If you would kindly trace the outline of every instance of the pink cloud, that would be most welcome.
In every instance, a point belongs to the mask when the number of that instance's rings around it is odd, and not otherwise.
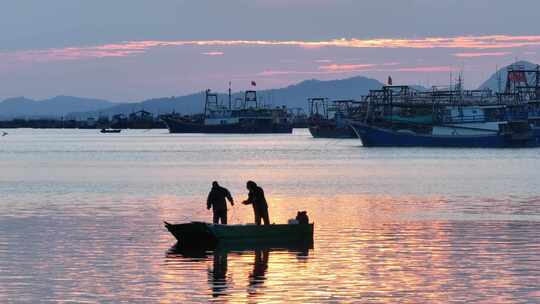
[[[224,55],[224,52],[218,51],[212,51],[210,52],[205,52],[201,53],[202,55],[213,56],[220,56]]]
[[[320,70],[331,71],[341,71],[339,72],[348,71],[359,71],[368,69],[377,66],[376,64],[332,64],[328,65],[324,65],[319,67]]]
[[[319,67],[319,70],[313,71],[283,70],[266,70],[257,74],[257,76],[266,77],[289,75],[318,75],[337,74],[361,72],[398,72],[421,73],[439,73],[456,72],[460,69],[450,66],[420,66],[402,67],[390,68],[390,66],[400,65],[397,63],[392,63],[374,64],[359,64],[355,65],[337,64],[328,65]]]
[[[264,70],[264,71],[257,74],[257,76],[268,77],[276,76],[289,75],[310,75],[325,74],[329,74],[328,72],[316,71],[306,71],[286,70]],[[334,73],[336,72],[332,72],[330,73]]]
[[[468,58],[487,57],[498,57],[505,56],[513,53],[509,52],[463,52],[461,53],[456,53],[452,54],[456,57],[461,58]]]
[[[453,72],[459,71],[459,69],[455,67],[449,66],[420,66],[416,67],[407,67],[388,70],[386,71],[405,72],[413,72],[432,73]]]
[[[308,70],[303,71],[293,70],[265,70],[257,74],[257,76],[266,77],[278,76],[287,75],[319,75],[340,74],[347,73],[362,72],[369,71],[367,70],[312,70],[308,71]]]
[[[48,61],[71,60],[111,57],[123,57],[141,54],[153,48],[166,47],[197,46],[262,46],[266,47],[281,46],[288,46],[306,48],[320,48],[324,47],[347,48],[402,48],[425,49],[429,48],[472,49],[484,50],[493,49],[505,49],[536,46],[540,46],[540,35],[532,36],[489,35],[488,36],[431,37],[415,39],[402,38],[398,39],[391,38],[375,39],[338,39],[322,41],[308,41],[292,40],[288,41],[270,40],[190,40],[168,41],[129,41],[118,43],[95,46],[71,47],[65,48],[38,50],[29,50],[3,53],[4,57],[7,56],[13,59],[23,61]]]

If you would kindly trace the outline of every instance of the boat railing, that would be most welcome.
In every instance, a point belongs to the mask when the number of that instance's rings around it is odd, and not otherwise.
[[[448,116],[443,116],[442,119],[443,123],[475,123],[486,122],[486,117],[483,113],[478,115],[468,115]]]
[[[525,111],[520,111],[518,112],[512,112],[507,114],[507,119],[510,120],[525,120],[532,116],[531,114]]]

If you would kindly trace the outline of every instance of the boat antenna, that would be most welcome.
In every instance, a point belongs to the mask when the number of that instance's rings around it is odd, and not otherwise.
[[[501,92],[502,81],[501,76],[500,69],[499,71],[498,65],[496,65],[497,81],[497,89],[498,91],[496,92],[500,94]]]
[[[454,93],[453,90],[454,92],[453,85],[453,75],[451,71],[450,73],[450,81],[449,86],[450,100],[451,104],[453,102],[453,98],[452,98]]]
[[[204,94],[205,103],[204,110],[204,116],[206,117],[208,105],[208,95],[210,91],[210,89],[207,89]]]
[[[229,81],[228,97],[229,105],[229,110],[233,109],[232,108],[232,101],[231,86],[231,81]]]
[[[461,71],[458,76],[458,82],[457,86],[459,97],[459,101],[462,102],[463,100],[463,72]]]

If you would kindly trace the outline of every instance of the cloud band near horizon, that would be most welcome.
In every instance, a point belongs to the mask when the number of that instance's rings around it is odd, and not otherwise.
[[[540,35],[519,36],[501,35],[488,35],[484,36],[431,37],[413,39],[394,39],[390,38],[368,39],[336,39],[324,41],[310,41],[290,40],[286,41],[270,40],[188,40],[166,41],[153,40],[139,41],[132,41],[94,46],[71,47],[36,50],[23,50],[0,53],[0,60],[41,62],[73,60],[113,57],[123,57],[143,54],[154,48],[189,46],[212,47],[249,46],[285,46],[305,48],[323,48],[327,47],[342,48],[384,48],[425,49],[438,48],[476,50],[484,52],[474,53],[456,53],[456,57],[468,58],[486,56],[500,56],[509,52],[485,52],[487,50],[500,50],[540,46]],[[223,51],[212,50],[200,54],[209,56],[223,55]]]

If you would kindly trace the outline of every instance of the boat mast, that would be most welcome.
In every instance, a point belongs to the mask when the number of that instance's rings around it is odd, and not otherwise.
[[[535,73],[535,99],[536,101],[540,101],[540,65],[537,65]]]
[[[497,85],[498,85],[497,89],[499,90],[496,92],[500,94],[502,90],[502,83],[501,72],[498,67],[498,65],[496,66],[497,80]]]
[[[208,116],[207,115],[208,101],[208,95],[210,91],[210,89],[207,89],[205,92],[205,102],[204,113],[204,117]]]
[[[457,90],[459,101],[461,103],[463,103],[463,72],[460,72],[458,77]]]
[[[229,106],[229,110],[233,109],[232,108],[232,101],[231,86],[231,82],[229,81],[228,97]]]

